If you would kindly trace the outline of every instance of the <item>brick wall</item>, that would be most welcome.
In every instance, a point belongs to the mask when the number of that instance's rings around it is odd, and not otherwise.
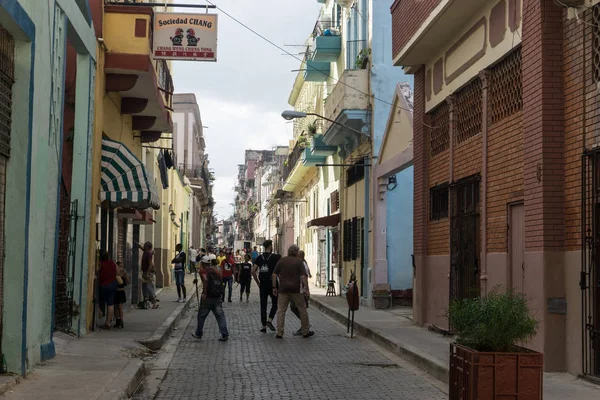
[[[5,259],[4,254],[4,246],[5,242],[4,238],[5,230],[5,200],[6,178],[6,164],[7,160],[4,156],[0,156],[0,345],[2,341],[3,324],[2,323],[4,292],[3,294],[4,276],[4,263]]]
[[[595,141],[596,129],[600,121],[599,92],[592,78],[592,59],[593,55],[591,17],[592,12],[588,10],[580,16],[588,23],[580,23],[575,19],[567,20],[564,14],[564,44],[563,48],[564,74],[564,117],[565,135],[564,139],[565,187],[565,246],[567,250],[581,250],[581,171],[582,161],[581,157],[585,146],[590,147]],[[584,132],[584,125],[587,120],[587,126]]]
[[[454,142],[453,159],[453,180],[457,181],[461,179],[481,172],[482,162],[482,136],[480,134],[461,143]]]
[[[429,221],[429,213],[428,216],[428,250],[427,254],[432,255],[444,255],[450,253],[449,238],[449,218],[433,221]],[[427,194],[426,203],[428,204],[427,211],[429,211],[429,189],[437,185],[449,182],[449,149],[433,157],[430,157],[428,163],[428,173]]]
[[[523,146],[522,123],[522,113],[519,112],[488,127],[488,163],[487,168],[488,178],[487,211],[487,252],[508,252],[507,237],[507,226],[508,222],[507,203],[523,201]]]
[[[413,136],[413,152],[414,174],[414,206],[413,219],[414,255],[426,255],[427,247],[428,198],[427,167],[427,158],[426,131],[423,124],[425,113],[424,69],[423,67],[414,75]]]
[[[559,251],[564,249],[565,238],[564,209],[564,139],[563,48],[563,8],[557,7],[552,0],[525,0],[523,7],[523,43],[522,47],[523,99],[523,118],[524,146],[527,150],[527,156],[524,161],[525,199],[525,239],[526,251]]]
[[[396,0],[391,8],[392,18],[392,35],[393,57],[395,57],[417,31],[433,10],[438,5],[441,0]]]

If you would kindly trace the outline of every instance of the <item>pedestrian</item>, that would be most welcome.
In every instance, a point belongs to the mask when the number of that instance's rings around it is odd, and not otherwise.
[[[193,247],[195,246],[190,246],[190,249],[188,250],[189,256],[189,274],[195,273],[194,272],[196,268],[196,259],[198,255],[198,251]]]
[[[259,254],[257,250],[257,248],[255,245],[251,254],[252,262],[254,263]]]
[[[119,269],[119,276],[122,280],[118,284],[118,288],[116,293],[114,302],[115,306],[115,314],[116,322],[113,328],[124,328],[124,315],[123,306],[126,302],[126,298],[125,287],[129,284],[130,280],[129,276],[121,262],[116,262]]]
[[[106,316],[104,325],[100,328],[108,330],[110,329],[114,314],[114,303],[115,297],[118,287],[118,283],[117,276],[119,272],[117,264],[111,259],[107,251],[102,249],[99,254],[100,261],[100,265],[98,273],[98,277],[100,289],[100,306],[101,310],[106,310],[105,316]]]
[[[145,308],[149,301],[152,305],[152,309],[156,309],[159,307],[155,293],[154,283],[155,281],[155,265],[153,260],[154,252],[152,243],[148,241],[142,246],[138,243],[137,245],[143,252],[141,263],[142,277],[142,292],[144,299],[143,304],[141,308]]]
[[[300,250],[298,254],[298,256],[303,262],[309,279],[312,279],[312,275],[309,267],[305,259],[305,252],[302,250]]]
[[[232,301],[233,279],[235,262],[232,254],[228,252],[227,256],[221,261],[220,266],[222,269],[222,277],[224,288],[228,286],[228,302],[231,303]],[[223,290],[222,300],[224,301],[225,297],[225,290]]]
[[[276,330],[272,322],[277,312],[277,296],[272,289],[271,280],[274,269],[280,259],[278,254],[273,253],[272,240],[266,240],[263,244],[264,252],[255,259],[253,269],[253,277],[259,287],[261,320],[262,326],[261,332],[265,333],[267,327],[272,331]],[[267,319],[268,298],[271,298],[271,309],[269,313],[269,318]]]
[[[220,268],[216,264],[216,259],[212,259],[211,256],[204,256],[201,261],[201,268],[200,275],[202,282],[202,290],[201,301],[197,316],[197,324],[196,331],[191,335],[197,339],[201,339],[203,335],[203,329],[206,318],[211,311],[216,318],[221,336],[219,341],[227,341],[229,336],[226,319],[222,305],[222,295],[224,291],[224,287],[222,281],[222,276]],[[197,284],[196,279],[193,283]]]
[[[277,264],[272,277],[272,286],[273,294],[278,297],[278,310],[277,331],[276,338],[281,339],[284,333],[285,318],[288,306],[292,300],[298,309],[300,315],[302,336],[307,339],[315,334],[309,330],[309,319],[305,303],[304,294],[300,292],[302,284],[308,290],[308,282],[306,270],[303,261],[297,256],[300,250],[297,245],[291,245],[288,250],[288,256],[282,258]]]
[[[302,284],[301,287],[301,293],[303,294],[307,310],[309,306],[309,301],[310,293],[309,289]],[[301,321],[301,317],[298,308],[293,300],[290,303],[290,308],[292,312]],[[307,276],[311,277],[310,276],[310,271],[307,263],[304,260],[304,265]],[[298,336],[302,335],[302,327],[293,333],[294,336]],[[304,255],[303,250],[299,252],[299,256],[302,260]],[[309,324],[309,329],[311,327]]]
[[[222,249],[219,251],[219,255],[216,257],[218,265],[220,266],[225,258],[225,253]]]
[[[183,250],[183,244],[177,244],[176,247],[177,256],[170,262],[174,265],[175,279],[177,290],[178,295],[178,299],[173,302],[184,303],[187,301],[185,282],[185,276],[186,254]]]
[[[237,276],[237,280],[239,283],[241,288],[240,291],[240,302],[244,301],[243,300],[243,296],[244,292],[246,293],[246,302],[249,302],[250,291],[252,278],[252,269],[251,258],[248,254],[245,257],[245,262],[240,265]]]

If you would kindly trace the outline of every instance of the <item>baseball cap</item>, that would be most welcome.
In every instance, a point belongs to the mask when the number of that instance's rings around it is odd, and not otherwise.
[[[211,262],[211,256],[203,256],[200,261],[203,264],[210,264]]]

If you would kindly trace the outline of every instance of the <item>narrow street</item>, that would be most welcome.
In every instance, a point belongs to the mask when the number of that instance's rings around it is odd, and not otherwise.
[[[197,399],[201,398],[218,399],[321,399],[374,398],[417,399],[422,400],[447,398],[429,378],[422,377],[417,370],[399,360],[390,358],[379,348],[363,338],[347,339],[345,328],[313,308],[308,309],[315,336],[309,339],[294,337],[291,333],[299,327],[299,320],[289,311],[286,320],[286,332],[283,340],[276,340],[273,332],[259,333],[259,314],[258,295],[253,293],[249,304],[236,301],[224,305],[230,331],[230,341],[223,343],[218,341],[218,331],[214,317],[210,315],[205,326],[204,339],[199,341],[191,337],[196,325],[195,313],[187,326],[155,399]],[[140,396],[135,399],[150,400],[150,396]]]

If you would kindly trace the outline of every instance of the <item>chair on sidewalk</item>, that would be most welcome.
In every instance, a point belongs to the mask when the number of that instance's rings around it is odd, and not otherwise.
[[[331,296],[336,296],[335,282],[337,281],[333,280],[329,280],[327,290],[326,297]]]

